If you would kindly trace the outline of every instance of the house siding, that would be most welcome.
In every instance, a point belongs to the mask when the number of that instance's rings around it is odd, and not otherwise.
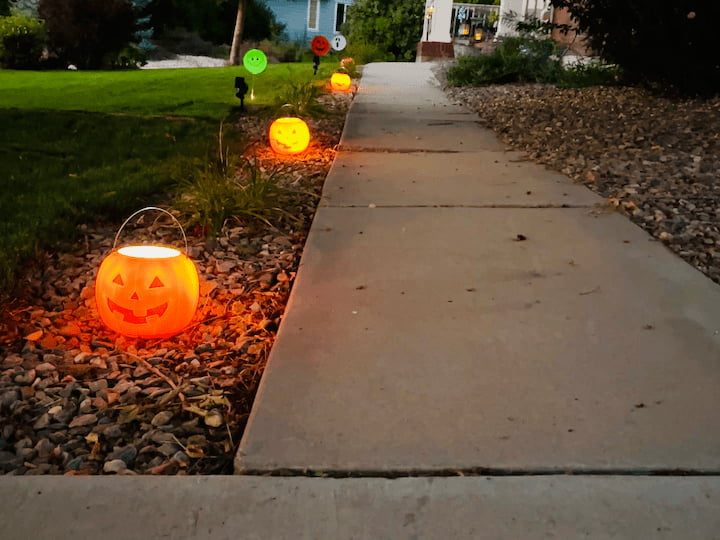
[[[319,16],[318,27],[315,31],[308,27],[309,5],[308,0],[266,0],[266,5],[275,15],[277,21],[285,25],[285,32],[287,39],[307,45],[315,35],[322,35],[329,38],[336,34],[335,28],[336,20],[337,4],[351,5],[353,0],[319,0]]]

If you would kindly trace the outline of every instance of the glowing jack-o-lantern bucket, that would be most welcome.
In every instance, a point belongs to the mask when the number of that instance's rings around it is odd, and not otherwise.
[[[103,323],[112,330],[129,337],[157,338],[175,335],[186,328],[194,316],[199,301],[199,277],[194,263],[187,255],[187,240],[181,226],[172,214],[159,208],[149,207],[136,212],[125,221],[117,233],[112,251],[101,263],[96,279],[95,295],[98,312]],[[185,253],[176,248],[153,245],[137,245],[115,248],[120,232],[133,217],[147,210],[158,210],[171,216],[182,232],[185,243]]]
[[[291,155],[300,153],[307,149],[310,141],[310,134],[308,126],[302,119],[294,117],[283,117],[275,120],[271,125],[269,129],[269,141],[272,148],[276,153],[280,154]]]
[[[340,92],[347,92],[351,90],[352,81],[350,75],[346,73],[340,72],[336,72],[331,75],[330,84],[332,90]]]

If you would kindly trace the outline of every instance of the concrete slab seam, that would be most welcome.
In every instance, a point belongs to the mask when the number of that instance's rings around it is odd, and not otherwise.
[[[274,477],[347,478],[380,478],[384,479],[417,478],[476,477],[480,476],[489,477],[545,477],[549,476],[604,477],[614,476],[637,477],[716,477],[720,478],[720,469],[711,469],[703,470],[650,468],[646,469],[542,469],[528,470],[474,467],[470,468],[417,470],[361,470],[309,469],[284,468],[272,469],[237,469],[234,475],[252,477],[257,476]]]
[[[382,209],[405,208],[435,208],[482,209],[573,209],[594,208],[594,205],[555,204],[521,205],[511,204],[464,205],[462,204],[419,204],[403,205],[399,204],[391,205],[386,205],[376,204],[371,206],[367,205],[345,204],[330,204],[323,206],[326,208],[365,208]]]
[[[338,151],[353,153],[386,153],[405,154],[414,153],[437,154],[448,154],[471,153],[475,152],[475,150],[470,150],[466,151],[458,150],[441,149],[437,150],[421,149],[409,149],[387,148],[346,146],[341,144],[338,148]]]

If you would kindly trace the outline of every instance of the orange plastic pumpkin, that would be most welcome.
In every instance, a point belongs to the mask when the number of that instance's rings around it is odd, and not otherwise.
[[[275,120],[271,125],[269,129],[269,141],[272,148],[276,153],[280,154],[291,155],[301,153],[308,147],[310,139],[310,134],[308,126],[302,119],[294,117],[283,117]]]
[[[351,86],[352,82],[351,78],[348,73],[336,72],[332,74],[330,82],[331,88],[333,91],[346,92],[350,91]]]
[[[189,324],[194,315],[199,299],[199,280],[197,270],[192,260],[180,250],[168,247],[137,245],[113,250],[102,262],[97,275],[95,293],[98,312],[104,324],[114,331],[127,336],[150,338],[171,336],[180,332]]]

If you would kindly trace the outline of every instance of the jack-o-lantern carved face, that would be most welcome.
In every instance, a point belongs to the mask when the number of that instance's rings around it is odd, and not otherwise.
[[[270,144],[274,151],[280,154],[292,155],[302,152],[308,147],[310,139],[309,129],[306,123],[300,118],[286,117],[275,120],[271,125],[269,131],[269,138]]]
[[[199,294],[199,279],[194,263],[185,255],[176,249],[153,246],[130,246],[111,252],[102,262],[96,280],[96,304],[101,318],[108,327],[121,334],[134,337],[166,337],[180,332],[190,323],[197,306]]]
[[[352,80],[349,74],[341,72],[336,72],[332,74],[330,81],[331,88],[333,91],[344,92],[349,92],[352,84]]]
[[[326,37],[318,35],[313,38],[311,42],[311,49],[313,53],[319,56],[324,56],[330,51],[331,45],[329,41]]]

